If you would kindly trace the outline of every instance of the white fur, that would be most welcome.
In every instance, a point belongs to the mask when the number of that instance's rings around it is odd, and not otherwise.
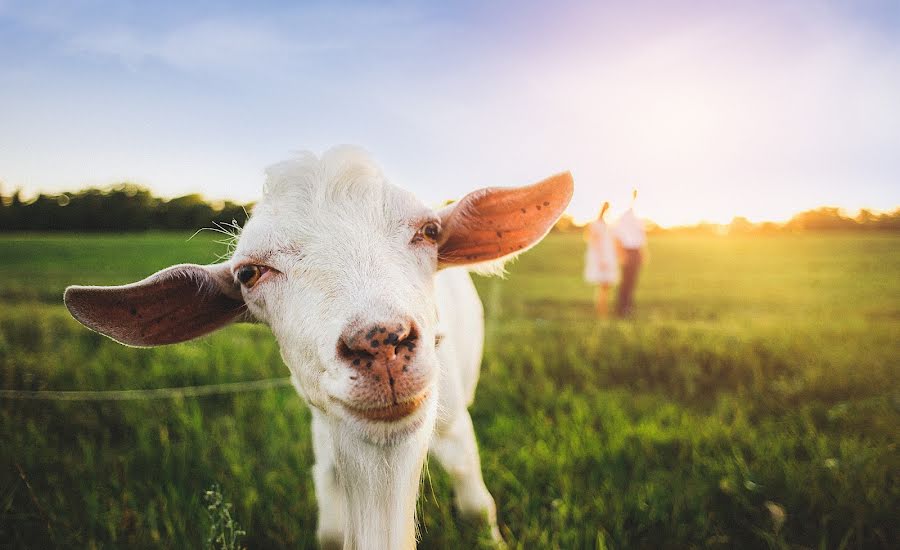
[[[429,450],[451,476],[459,511],[486,519],[496,542],[500,542],[494,502],[483,481],[473,424],[466,408],[474,399],[484,339],[483,310],[467,268],[495,271],[503,261],[540,241],[572,196],[571,174],[559,174],[530,187],[478,190],[442,212],[434,212],[409,193],[389,184],[375,163],[360,149],[340,146],[319,157],[307,152],[269,168],[263,198],[238,236],[231,260],[210,266],[176,265],[135,284],[117,287],[68,287],[64,299],[72,314],[84,324],[125,344],[144,346],[180,342],[209,332],[237,319],[262,321],[271,327],[298,392],[312,408],[315,461],[313,476],[320,509],[318,535],[323,546],[357,549],[410,549],[416,542],[415,510],[422,469]]]
[[[499,540],[494,501],[483,483],[474,431],[467,407],[473,400],[481,359],[484,332],[482,306],[467,271],[457,268],[437,272],[436,246],[409,244],[422,222],[437,215],[410,194],[389,184],[368,156],[358,149],[343,147],[326,152],[320,159],[308,152],[269,168],[264,196],[240,235],[231,264],[260,263],[276,269],[280,273],[242,293],[250,313],[272,327],[297,390],[313,408],[313,433],[316,462],[313,472],[320,512],[318,535],[323,546],[365,549],[414,548],[416,539],[415,506],[423,465],[429,449],[453,479],[457,505],[461,512],[486,517],[494,536]],[[395,423],[376,423],[359,420],[342,406],[352,391],[351,368],[336,355],[336,343],[349,323],[370,323],[393,319],[406,315],[418,323],[421,345],[415,354],[418,366],[429,375],[430,397],[418,411]],[[439,346],[432,345],[437,334],[442,338]]]

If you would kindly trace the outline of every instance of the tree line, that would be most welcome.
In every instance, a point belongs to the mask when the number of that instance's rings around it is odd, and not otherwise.
[[[701,223],[691,226],[668,228],[656,228],[660,232],[711,233],[716,234],[770,234],[815,231],[860,230],[900,231],[900,207],[890,212],[876,213],[871,210],[863,209],[855,216],[849,216],[839,207],[820,207],[798,213],[785,223],[767,222],[754,223],[744,217],[736,217],[728,224]]]
[[[217,223],[243,223],[252,207],[229,201],[210,202],[197,193],[170,199],[156,198],[148,188],[128,183],[123,183],[104,188],[90,188],[72,193],[42,194],[26,201],[19,190],[8,196],[0,191],[0,231],[97,231],[194,230]],[[884,214],[862,209],[855,217],[848,216],[838,207],[822,207],[799,213],[785,223],[764,222],[754,223],[742,217],[735,217],[730,224],[700,223],[696,225],[663,229],[648,221],[648,232],[681,232],[723,234],[759,234],[802,231],[851,230],[879,230],[900,231],[900,207]],[[581,230],[569,215],[564,215],[557,224],[555,230],[564,232]]]
[[[713,235],[738,234],[773,234],[811,231],[862,230],[900,231],[900,207],[890,212],[878,213],[864,208],[854,217],[846,215],[842,209],[835,207],[821,207],[798,213],[785,223],[769,222],[754,223],[744,217],[734,217],[730,223],[723,224],[707,222],[702,222],[692,225],[669,227],[662,227],[650,221],[646,221],[646,229],[649,234],[709,234]],[[555,230],[563,232],[579,232],[584,227],[577,224],[570,215],[564,214],[555,226]]]
[[[7,195],[0,194],[0,231],[131,231],[196,229],[209,226],[215,222],[231,223],[233,220],[243,224],[251,207],[228,201],[210,202],[197,193],[170,199],[163,199],[155,196],[146,188],[134,184],[124,183],[105,188],[91,188],[76,192],[53,195],[42,194],[30,200],[24,200],[20,191]]]

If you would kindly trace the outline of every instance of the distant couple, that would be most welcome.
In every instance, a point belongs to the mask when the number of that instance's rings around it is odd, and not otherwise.
[[[635,189],[632,196],[632,205],[620,217],[611,228],[603,218],[610,206],[608,202],[604,203],[597,219],[585,227],[586,252],[584,278],[588,283],[597,285],[596,298],[596,312],[599,317],[607,317],[608,311],[609,289],[620,280],[620,269],[621,264],[621,280],[618,290],[615,314],[620,317],[627,317],[633,313],[633,296],[646,245],[646,237],[643,223],[634,213],[634,203],[638,194]]]

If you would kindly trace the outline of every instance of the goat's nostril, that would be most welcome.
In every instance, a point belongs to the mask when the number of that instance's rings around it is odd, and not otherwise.
[[[346,360],[353,360],[357,357],[357,353],[347,342],[344,338],[340,338],[338,344],[337,349],[338,355],[342,358]]]

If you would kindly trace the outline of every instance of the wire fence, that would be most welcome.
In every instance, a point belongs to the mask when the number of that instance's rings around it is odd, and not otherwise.
[[[0,399],[46,401],[130,401],[200,397],[261,391],[290,386],[291,382],[290,376],[249,381],[190,386],[147,389],[103,390],[26,390],[0,389]],[[491,286],[489,293],[489,313],[485,319],[486,338],[497,328],[502,288],[496,283]]]
[[[250,392],[290,386],[291,382],[290,377],[282,377],[250,381],[190,386],[149,389],[107,390],[100,391],[84,390],[67,391],[55,390],[18,390],[0,389],[0,399],[36,400],[51,401],[119,401],[165,399],[181,397],[197,397]]]

